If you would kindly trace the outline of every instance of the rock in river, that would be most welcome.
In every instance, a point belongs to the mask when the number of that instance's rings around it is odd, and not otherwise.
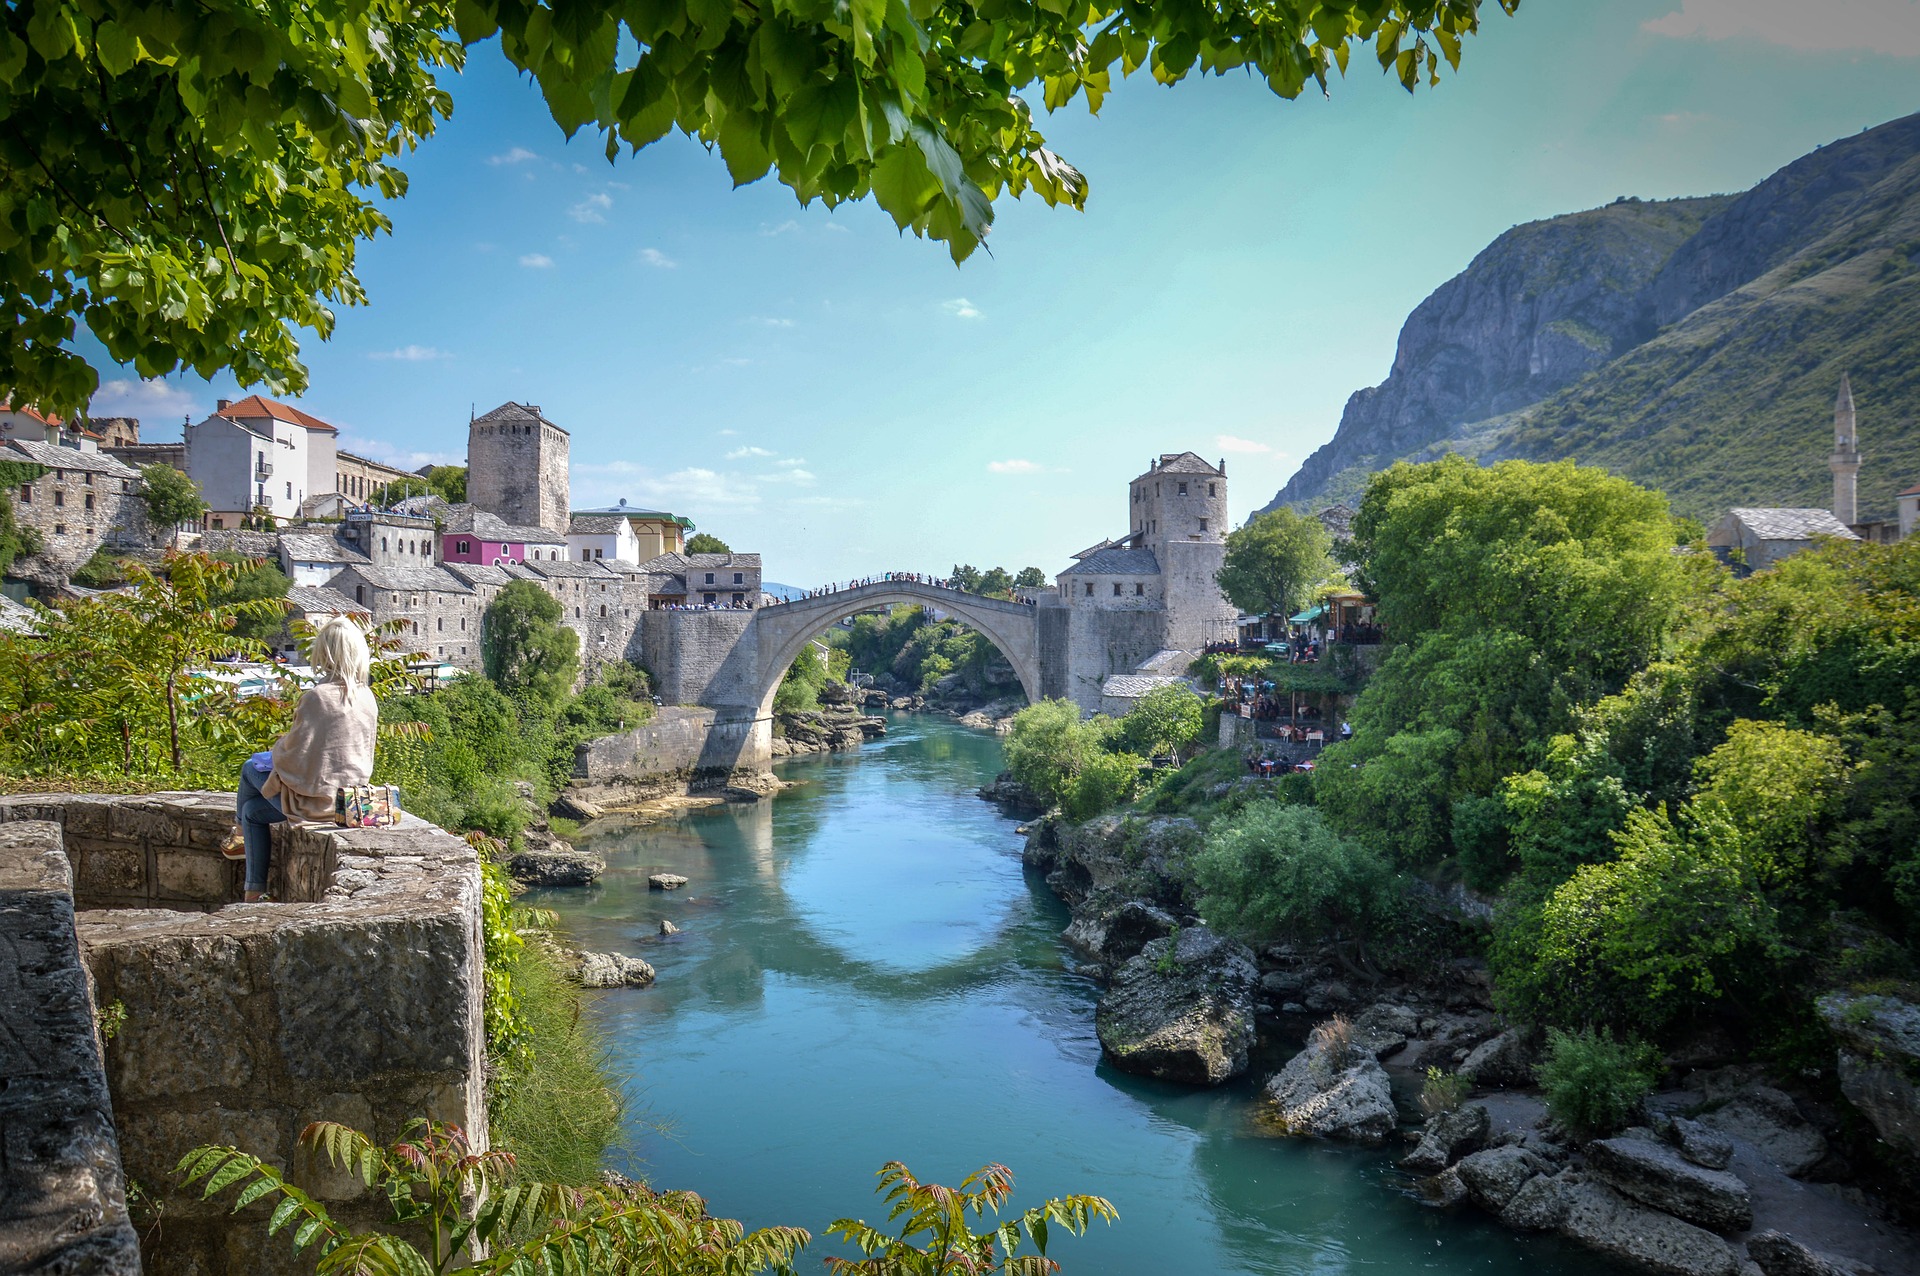
[[[689,879],[682,875],[661,872],[652,874],[648,877],[649,888],[666,891],[675,890],[688,884]]]
[[[1375,1057],[1366,1049],[1319,1034],[1267,1083],[1266,1094],[1278,1106],[1280,1119],[1290,1133],[1320,1136],[1378,1145],[1390,1135],[1397,1121],[1387,1075]]]
[[[1217,1084],[1244,1071],[1255,1035],[1254,991],[1258,980],[1252,953],[1245,946],[1198,925],[1151,942],[1119,968],[1096,1010],[1096,1030],[1106,1055],[1121,1069],[1167,1080],[1204,1085]]]
[[[518,881],[534,887],[565,887],[589,885],[606,869],[603,857],[593,853],[577,850],[562,842],[554,841],[543,846],[529,848],[513,856],[507,864],[509,874]]]
[[[1709,1169],[1692,1163],[1671,1147],[1647,1140],[1621,1137],[1595,1141],[1586,1148],[1588,1163],[1594,1175],[1620,1192],[1654,1208],[1716,1231],[1742,1231],[1752,1225],[1752,1204],[1747,1184],[1728,1171]]]
[[[585,988],[604,988],[651,985],[655,978],[655,971],[648,962],[616,953],[580,952],[573,955],[575,962],[574,970],[576,981]]]

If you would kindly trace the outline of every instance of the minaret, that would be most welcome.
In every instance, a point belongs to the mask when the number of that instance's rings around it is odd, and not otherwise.
[[[1835,448],[1829,463],[1833,478],[1832,512],[1841,523],[1851,526],[1858,521],[1857,496],[1857,476],[1861,461],[1858,446],[1855,409],[1848,374],[1843,374],[1836,402],[1834,422]]]

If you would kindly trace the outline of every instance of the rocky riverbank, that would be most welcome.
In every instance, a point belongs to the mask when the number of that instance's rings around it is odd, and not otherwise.
[[[1261,1124],[1277,1136],[1324,1136],[1378,1147],[1404,1143],[1401,1186],[1439,1208],[1480,1210],[1519,1232],[1553,1232],[1639,1268],[1680,1276],[1920,1276],[1920,1239],[1893,1221],[1884,1166],[1920,1154],[1920,1008],[1890,996],[1825,999],[1820,1008],[1839,1042],[1843,1103],[1810,1090],[1798,1078],[1774,1076],[1708,1037],[1666,1061],[1665,1086],[1645,1104],[1640,1123],[1606,1138],[1580,1138],[1553,1122],[1534,1086],[1535,1036],[1496,1014],[1486,968],[1474,958],[1438,962],[1421,979],[1379,979],[1333,949],[1280,943],[1256,950],[1208,929],[1185,897],[1181,865],[1202,839],[1192,820],[1106,817],[1075,826],[1047,816],[1029,824],[1024,860],[1072,910],[1065,938],[1107,986],[1096,1011],[1096,1029],[1107,1060],[1126,1071],[1207,1086],[1247,1071],[1257,1036],[1296,1040],[1310,1026],[1306,1046],[1264,1084]],[[1432,928],[1485,926],[1472,899],[1433,892],[1424,902]],[[1412,1101],[1430,1067],[1455,1075],[1458,1088],[1429,1087],[1421,1114]],[[1005,775],[981,793],[1018,811],[1019,788]]]

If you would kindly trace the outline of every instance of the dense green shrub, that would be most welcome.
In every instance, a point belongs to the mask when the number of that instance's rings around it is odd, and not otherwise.
[[[1277,938],[1311,942],[1330,940],[1341,944],[1361,962],[1368,943],[1392,925],[1399,908],[1399,890],[1387,858],[1363,843],[1339,836],[1314,807],[1261,801],[1214,827],[1189,865],[1200,912],[1213,926],[1256,943]]]
[[[1559,1123],[1579,1135],[1591,1137],[1613,1133],[1631,1121],[1657,1080],[1658,1052],[1634,1038],[1617,1039],[1609,1032],[1582,1028],[1571,1032],[1548,1028],[1546,1053],[1536,1071],[1550,1115]]]
[[[567,978],[551,948],[531,941],[515,958],[509,974],[526,1037],[520,1062],[508,1062],[496,1078],[490,1123],[495,1146],[514,1154],[521,1174],[535,1180],[584,1186],[596,1183],[625,1116],[611,1064],[591,1016],[582,1014],[583,993]]]
[[[1086,819],[1118,806],[1130,798],[1139,784],[1146,763],[1135,754],[1094,749],[1084,753],[1079,767],[1068,783],[1062,798],[1062,809],[1069,819]]]
[[[482,623],[482,655],[486,676],[507,694],[527,696],[557,706],[571,690],[578,670],[579,634],[561,623],[562,605],[549,593],[529,581],[510,581],[488,605]]]
[[[1199,739],[1204,719],[1204,702],[1188,687],[1176,684],[1156,688],[1138,699],[1122,720],[1122,738],[1131,751],[1149,758],[1171,755],[1175,760]]]

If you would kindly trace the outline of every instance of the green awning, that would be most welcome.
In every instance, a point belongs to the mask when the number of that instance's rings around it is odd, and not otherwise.
[[[1326,611],[1326,607],[1322,603],[1289,618],[1289,623],[1296,624],[1305,624],[1310,623],[1324,615]]]

